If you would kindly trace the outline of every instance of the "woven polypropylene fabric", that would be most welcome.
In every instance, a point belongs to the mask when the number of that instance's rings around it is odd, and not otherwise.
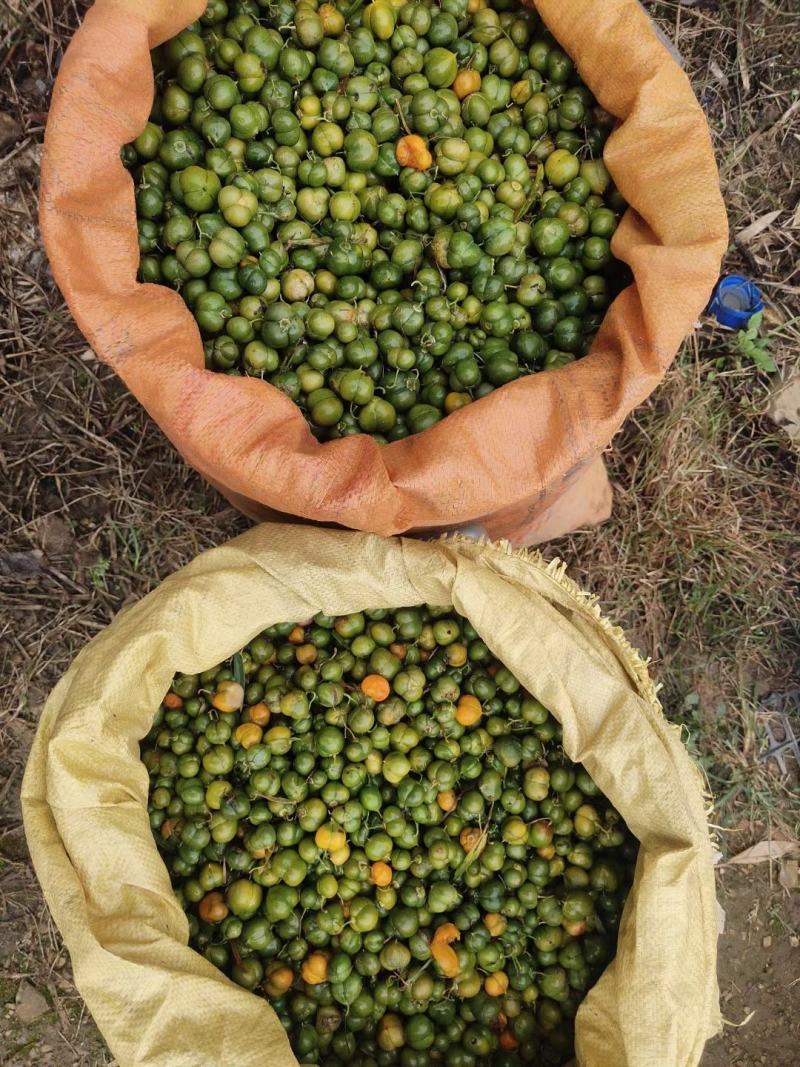
[[[147,812],[148,777],[137,748],[176,670],[195,674],[217,664],[273,623],[306,619],[318,611],[333,614],[422,603],[451,604],[471,621],[490,649],[561,722],[566,755],[583,764],[641,842],[635,880],[623,915],[617,955],[578,1011],[576,1047],[580,1067],[697,1067],[706,1038],[717,1029],[716,924],[713,871],[700,776],[684,750],[677,730],[665,722],[644,665],[622,636],[556,565],[497,546],[462,539],[429,543],[270,524],[197,558],[142,601],[127,609],[79,655],[46,704],[23,782],[23,811],[29,847],[45,896],[70,952],[78,987],[121,1067],[281,1067],[296,1064],[279,1022],[267,1003],[238,987],[187,945],[188,924],[171,891],[169,876],[152,838]]]
[[[538,0],[537,8],[603,106],[621,121],[604,150],[608,169],[631,207],[613,238],[612,251],[632,268],[635,282],[615,300],[588,356],[565,367],[521,378],[457,412],[422,433],[381,447],[366,434],[318,444],[298,407],[278,389],[256,378],[233,377],[205,370],[200,334],[181,297],[163,286],[137,284],[138,251],[133,183],[119,160],[119,148],[140,133],[151,109],[153,83],[149,49],[202,13],[202,0],[96,0],[65,56],[54,91],[42,165],[41,224],[54,275],[78,323],[101,360],[111,364],[186,459],[250,516],[273,519],[276,512],[383,534],[431,531],[477,522],[492,536],[527,544],[608,515],[610,490],[593,465],[629,411],[655,388],[712,291],[727,238],[726,219],[705,118],[680,67],[661,44],[637,0]],[[556,528],[548,512],[567,493]]]

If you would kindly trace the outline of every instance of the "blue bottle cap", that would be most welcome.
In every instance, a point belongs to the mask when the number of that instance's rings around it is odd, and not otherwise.
[[[751,316],[764,309],[764,305],[762,295],[757,285],[743,276],[735,275],[727,275],[719,281],[707,309],[722,325],[735,329],[744,328]]]

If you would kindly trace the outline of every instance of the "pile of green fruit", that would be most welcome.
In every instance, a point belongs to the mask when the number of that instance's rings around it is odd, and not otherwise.
[[[265,378],[299,405],[320,440],[364,432],[385,443],[413,434],[508,382],[542,369],[557,368],[584,354],[621,279],[609,245],[625,203],[611,184],[601,156],[612,122],[579,79],[572,62],[529,9],[508,0],[378,0],[372,1],[209,0],[203,17],[154,52],[156,95],[149,123],[122,155],[135,180],[142,279],[178,289],[201,329],[208,368]]]
[[[195,676],[177,674],[141,749],[150,778],[149,809],[152,828],[189,921],[191,944],[240,985],[269,998],[300,1061],[334,1067],[389,1067],[563,1064],[573,1052],[573,1019],[580,1001],[614,953],[616,934],[638,847],[619,815],[602,796],[587,772],[564,757],[558,722],[493,655],[468,621],[447,608],[429,606],[373,611],[270,627],[227,663]]]

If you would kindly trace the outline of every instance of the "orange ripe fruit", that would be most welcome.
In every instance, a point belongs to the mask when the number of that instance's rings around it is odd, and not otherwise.
[[[509,982],[507,974],[504,971],[500,970],[492,974],[488,975],[484,983],[484,989],[488,996],[496,997],[504,995],[508,988]]]
[[[331,861],[335,866],[342,866],[346,863],[350,856],[351,852],[349,845],[345,844],[340,848],[333,850],[329,853]]]
[[[466,664],[468,656],[468,651],[467,646],[460,642],[455,642],[446,647],[445,657],[449,665],[455,667],[460,667]],[[471,402],[471,397],[465,393],[450,393],[448,397],[466,398],[460,399],[456,405],[457,407],[462,406]]]
[[[310,985],[316,985],[325,982],[327,978],[328,968],[328,959],[322,952],[314,952],[307,957],[301,968],[301,974],[304,981]]]
[[[268,725],[270,718],[270,711],[265,703],[260,702],[251,706],[248,710],[248,714],[250,722],[255,723],[262,727]]]
[[[376,702],[380,702],[388,698],[391,692],[391,688],[388,680],[381,675],[375,674],[369,674],[361,681],[360,686],[362,692]]]
[[[401,137],[397,143],[395,152],[398,163],[403,167],[408,167],[418,170],[426,170],[431,168],[433,164],[433,158],[423,138],[418,135],[413,134]]]
[[[460,970],[458,956],[451,946],[451,942],[460,940],[461,934],[457,927],[452,923],[445,923],[436,929],[431,942],[431,954],[446,977],[453,978],[458,976]]]
[[[452,85],[452,90],[455,92],[459,99],[463,99],[470,94],[479,90],[481,86],[481,76],[479,72],[469,69],[462,69],[457,75]]]
[[[338,851],[346,846],[346,836],[333,822],[319,827],[315,833],[315,843],[317,847],[325,851],[332,852]]]
[[[507,921],[505,917],[498,913],[486,913],[483,918],[484,925],[492,937],[497,937],[503,934],[507,926]]]
[[[480,721],[482,714],[482,708],[480,703],[476,697],[470,694],[465,694],[460,697],[457,704],[456,717],[456,721],[463,726],[471,726],[475,725]]]
[[[212,705],[220,712],[230,714],[240,710],[244,700],[244,689],[240,684],[230,679],[226,679],[218,683],[217,689],[211,700]]]
[[[511,1032],[507,1030],[503,1030],[499,1036],[499,1042],[500,1046],[503,1050],[510,1051],[519,1047],[519,1043],[515,1038]]]
[[[393,876],[393,871],[390,865],[382,861],[377,861],[372,864],[370,870],[370,876],[373,884],[379,887],[383,887],[387,886],[391,883]]]
[[[253,722],[241,723],[234,732],[233,736],[236,741],[246,750],[260,743],[262,738],[263,732],[261,726]]]
[[[290,988],[294,980],[295,975],[291,967],[279,961],[275,961],[268,966],[264,982],[264,987],[269,997],[275,998],[283,996]]]
[[[200,902],[198,906],[198,914],[203,921],[213,924],[217,924],[223,921],[230,913],[222,892],[214,891],[207,894]]]

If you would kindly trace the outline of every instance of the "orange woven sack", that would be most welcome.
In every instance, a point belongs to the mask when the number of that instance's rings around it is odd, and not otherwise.
[[[149,114],[154,86],[149,51],[201,14],[205,0],[96,0],[67,51],[54,91],[42,168],[40,220],[54,275],[78,323],[100,359],[112,366],[188,461],[242,510],[256,518],[274,518],[277,512],[379,533],[426,532],[477,523],[490,535],[526,545],[609,515],[610,491],[600,455],[627,414],[655,388],[711,291],[727,239],[726,220],[705,119],[683,72],[661,43],[637,0],[538,0],[535,6],[603,107],[620,120],[605,149],[606,165],[630,207],[613,237],[612,252],[631,267],[635,281],[612,304],[588,356],[563,368],[520,378],[419,434],[381,447],[366,434],[318,444],[298,407],[276,388],[259,379],[229,376],[205,370],[199,330],[179,295],[161,286],[137,283],[138,251],[133,184],[120,159],[119,148],[139,134]]]

